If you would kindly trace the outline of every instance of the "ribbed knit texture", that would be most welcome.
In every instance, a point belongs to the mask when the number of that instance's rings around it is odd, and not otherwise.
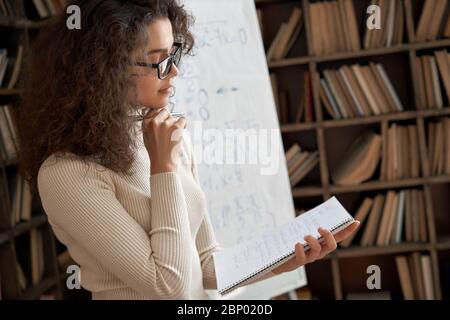
[[[150,176],[150,159],[143,143],[142,131],[138,137],[140,144],[132,166],[134,171],[132,175],[118,174],[90,160],[86,163],[73,154],[63,153],[61,158],[50,155],[41,166],[38,176],[38,188],[43,207],[57,238],[66,245],[72,257],[81,268],[81,285],[93,293],[93,299],[207,299],[204,289],[216,289],[216,281],[212,253],[220,247],[216,241],[207,210],[205,195],[200,187],[191,145],[184,138],[181,149],[184,159],[176,172],[166,172]]]

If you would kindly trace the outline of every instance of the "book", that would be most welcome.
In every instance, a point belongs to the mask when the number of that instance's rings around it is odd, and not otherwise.
[[[365,198],[355,215],[355,219],[359,221],[360,221],[361,225],[363,225],[372,207],[372,205],[374,201],[372,198],[366,197],[368,198]],[[346,239],[341,242],[340,245],[341,247],[346,248],[344,247],[349,247],[357,233],[355,232],[350,236]]]
[[[408,263],[407,257],[403,256],[397,256],[395,259],[396,264],[402,290],[403,296],[405,300],[410,300],[414,299],[414,293],[412,285],[412,281],[411,272]]]
[[[296,7],[292,11],[289,19],[286,23],[286,27],[284,31],[276,44],[278,46],[274,50],[273,56],[271,56],[274,60],[278,60],[284,58],[288,45],[292,45],[292,41],[296,41],[294,37],[298,36],[299,29],[301,25],[302,11],[300,8]]]
[[[330,230],[334,234],[344,229],[355,221],[353,218],[339,202],[334,196],[323,203],[299,216],[292,221],[276,228],[260,236],[248,241],[240,243],[213,253],[217,282],[217,287],[220,294],[224,295],[231,292],[239,287],[254,281],[261,277],[280,265],[287,261],[295,255],[295,245],[299,243],[303,244],[305,251],[309,250],[309,246],[303,238],[307,235],[312,235],[320,241],[324,241],[318,232],[319,227]]]
[[[354,185],[359,184],[371,178],[375,171],[379,162],[381,151],[382,140],[380,135],[370,131],[366,131],[359,136],[348,148],[345,152],[344,158],[339,161],[332,171],[331,175],[333,182],[337,185]]]
[[[321,55],[342,52],[356,51],[360,49],[359,30],[353,1],[349,0],[337,0],[339,1],[321,2],[310,3],[309,8],[309,21],[312,38],[312,53],[315,55]]]
[[[425,299],[430,300],[435,300],[434,293],[433,281],[432,268],[431,259],[429,255],[421,255],[420,260],[421,258],[421,264],[423,273],[424,287],[425,295]]]

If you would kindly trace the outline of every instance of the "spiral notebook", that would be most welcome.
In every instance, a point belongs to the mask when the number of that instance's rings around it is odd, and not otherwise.
[[[297,217],[290,222],[274,229],[256,238],[216,252],[213,255],[215,266],[218,292],[222,295],[226,294],[261,277],[294,256],[295,252],[295,244],[299,242],[304,244],[305,251],[310,248],[304,241],[304,236],[310,234],[317,238],[321,242],[323,240],[317,229],[321,227],[329,230],[334,234],[345,228],[349,225],[353,223],[354,219],[339,202],[334,196],[327,201]]]

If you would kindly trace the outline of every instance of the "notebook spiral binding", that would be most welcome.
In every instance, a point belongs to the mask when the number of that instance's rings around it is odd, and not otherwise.
[[[239,281],[232,284],[222,290],[219,291],[221,295],[226,294],[234,290],[236,286],[243,283],[264,271],[282,262],[290,257],[295,254],[295,250],[292,251],[284,255],[277,260],[265,266],[253,273],[247,276]],[[338,232],[349,224],[355,220],[353,218],[349,218],[331,228],[330,230],[333,234]],[[305,249],[309,249],[309,246],[306,244],[304,244]],[[322,236],[318,238],[319,241],[324,238]]]

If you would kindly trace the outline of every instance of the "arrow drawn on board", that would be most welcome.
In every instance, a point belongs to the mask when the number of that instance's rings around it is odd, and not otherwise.
[[[222,95],[223,95],[228,92],[235,92],[239,90],[237,87],[233,87],[227,88],[226,87],[223,87],[219,88],[216,92],[217,94]]]

